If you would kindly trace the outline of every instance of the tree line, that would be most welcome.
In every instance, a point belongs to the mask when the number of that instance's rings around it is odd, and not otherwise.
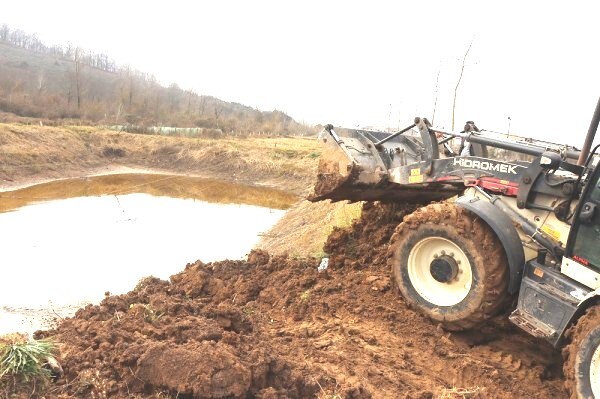
[[[99,53],[85,52],[81,49],[69,44],[63,47],[58,45],[48,46],[43,43],[35,34],[30,35],[20,29],[12,30],[8,25],[4,24],[0,28],[0,40],[1,40],[13,46],[25,49],[40,54],[46,54],[74,61],[78,61],[87,66],[109,72],[116,72],[118,68],[114,60],[110,59],[105,53]]]
[[[128,66],[119,66],[105,54],[95,54],[70,44],[66,46],[47,46],[35,36],[3,25],[0,29],[0,111],[9,112],[21,116],[55,120],[70,119],[80,119],[88,122],[115,125],[194,127],[206,129],[210,133],[243,133],[294,134],[303,133],[310,129],[280,111],[265,112],[239,104],[226,102],[213,97],[182,89],[176,83],[164,88],[153,75],[139,71]]]

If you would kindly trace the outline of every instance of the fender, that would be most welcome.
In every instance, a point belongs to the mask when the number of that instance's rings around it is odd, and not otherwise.
[[[464,196],[456,199],[456,205],[474,213],[486,222],[496,234],[503,246],[507,257],[509,268],[509,279],[508,292],[511,294],[517,293],[519,289],[525,262],[525,257],[522,242],[513,223],[509,217],[495,206],[489,202],[476,197],[470,197]]]
[[[597,289],[590,292],[583,298],[579,304],[576,312],[572,316],[569,321],[568,327],[575,324],[578,319],[588,308],[597,304],[600,302],[600,288]]]

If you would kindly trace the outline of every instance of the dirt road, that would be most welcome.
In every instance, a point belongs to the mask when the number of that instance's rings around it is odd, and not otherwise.
[[[168,281],[146,279],[127,295],[108,297],[98,306],[89,306],[61,324],[56,330],[38,334],[61,342],[61,362],[66,373],[52,388],[47,397],[122,397],[243,398],[566,398],[562,382],[560,354],[544,344],[520,333],[501,317],[483,329],[469,333],[448,333],[407,308],[394,287],[387,264],[386,246],[395,227],[408,209],[368,205],[361,219],[349,229],[334,231],[325,247],[331,260],[327,271],[316,271],[320,259],[271,256],[262,250],[251,253],[247,261],[226,261],[209,264],[194,263]]]

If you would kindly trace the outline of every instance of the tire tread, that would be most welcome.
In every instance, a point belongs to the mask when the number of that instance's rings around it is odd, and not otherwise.
[[[580,317],[576,323],[566,332],[566,337],[570,342],[562,349],[563,361],[563,371],[565,378],[565,387],[569,393],[571,399],[577,399],[583,397],[578,392],[576,375],[577,363],[577,355],[582,343],[586,337],[592,330],[600,325],[600,304],[596,304],[587,309],[586,313]]]
[[[415,229],[422,224],[429,223],[454,227],[464,238],[477,241],[479,246],[487,252],[478,254],[484,258],[486,272],[485,285],[486,289],[480,306],[467,318],[457,321],[443,321],[441,325],[450,330],[465,330],[475,327],[496,314],[505,303],[508,296],[508,267],[504,249],[495,233],[485,222],[473,213],[448,202],[440,202],[427,205],[406,216],[396,229],[392,237],[388,256],[391,265],[400,246],[402,245],[407,232]],[[398,268],[392,267],[396,281],[399,281]],[[409,298],[405,298],[409,305],[414,307],[416,304]]]

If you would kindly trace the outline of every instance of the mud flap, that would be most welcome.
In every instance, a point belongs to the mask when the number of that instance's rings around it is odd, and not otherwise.
[[[557,271],[533,260],[526,264],[519,294],[518,307],[509,318],[513,323],[532,335],[546,340],[556,347],[580,306],[583,299],[591,290]]]
[[[476,214],[488,224],[496,234],[503,245],[508,261],[510,272],[508,291],[511,295],[518,291],[521,279],[523,266],[525,262],[523,247],[521,241],[513,223],[508,216],[492,204],[476,197],[461,197],[456,202],[457,205]]]

